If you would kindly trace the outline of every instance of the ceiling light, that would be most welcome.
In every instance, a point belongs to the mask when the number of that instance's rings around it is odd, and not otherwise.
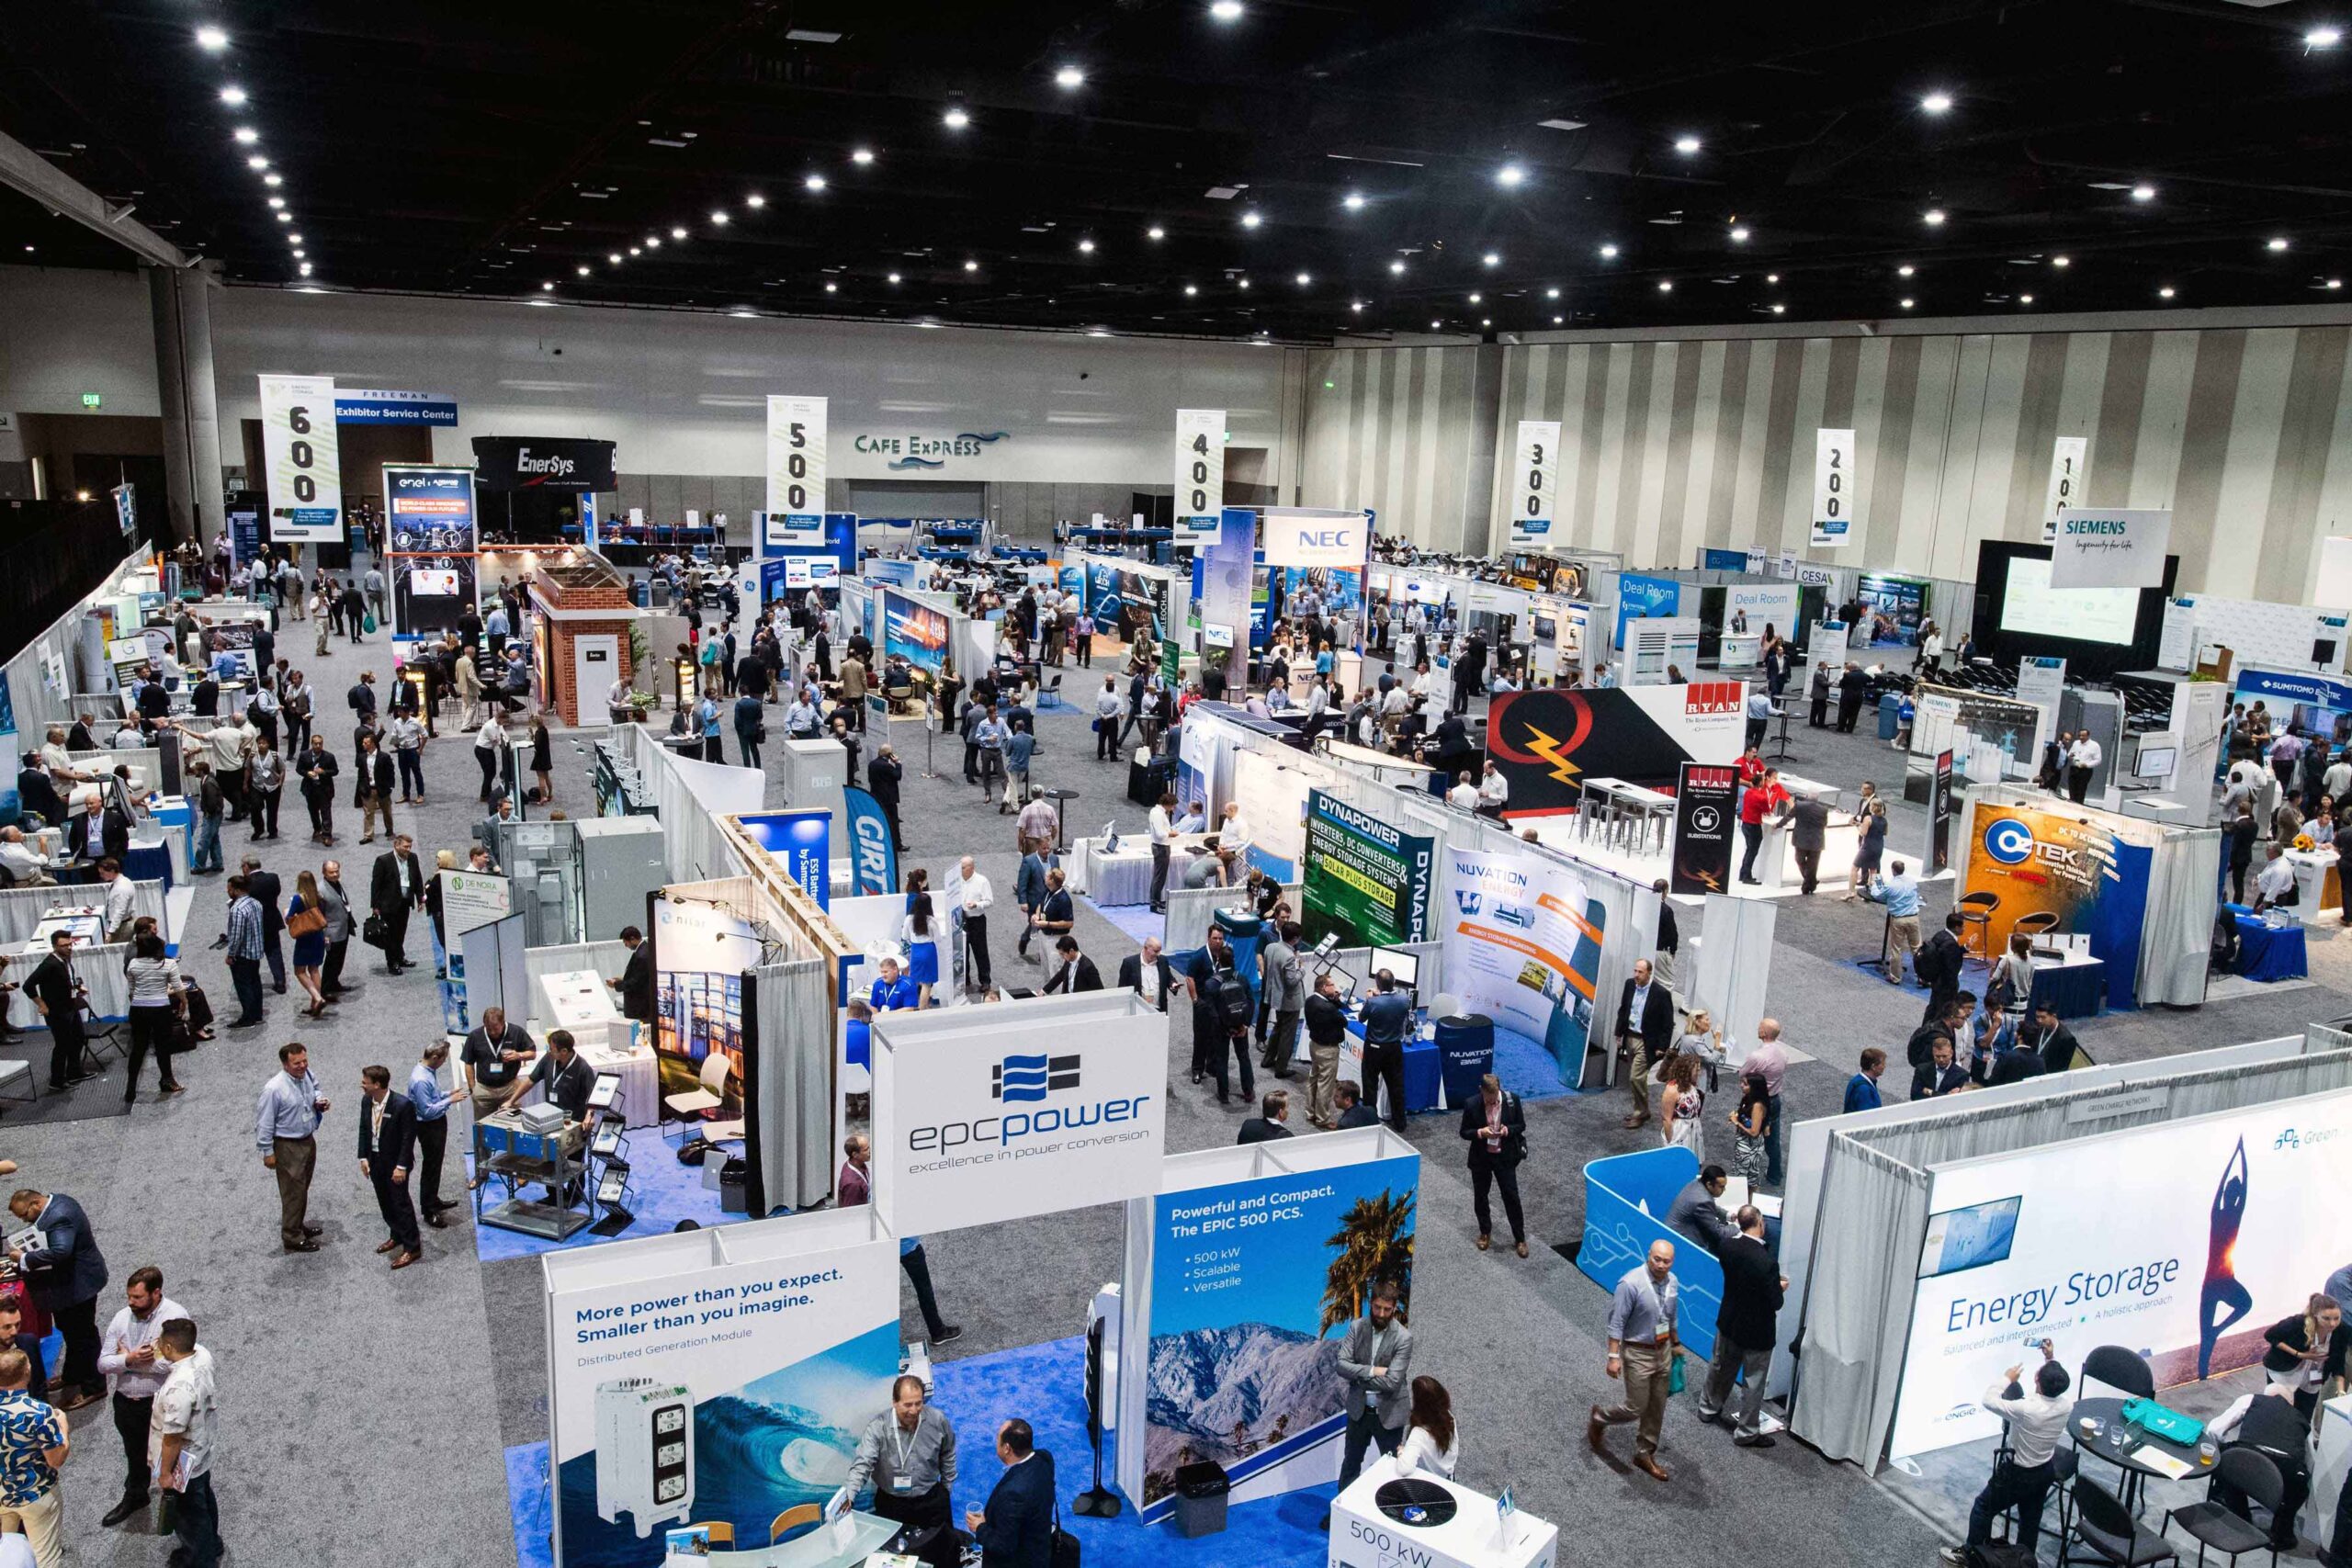
[[[1906,310],[1914,309],[1915,299],[1909,297],[1905,297],[1900,300],[1901,308]]]
[[[2071,265],[2071,261],[2068,255],[2062,254],[2052,257],[2051,264],[2053,267],[2064,268]]]
[[[2330,290],[2340,290],[2344,285],[2341,278],[2332,277],[2325,280],[2324,288]]]
[[[303,243],[303,236],[298,232],[291,232],[287,237],[290,244],[299,245]]]
[[[1560,297],[1561,290],[1556,287],[1552,287],[1547,288],[1545,292],[1546,298],[1555,299]]]
[[[1389,269],[1393,275],[1402,275],[1407,269],[1407,264],[1402,258],[1393,260],[1389,265]]]
[[[1147,231],[1147,238],[1155,242],[1165,240],[1165,229],[1159,225],[1153,225]]]
[[[649,235],[644,242],[645,249],[657,249],[661,247],[662,242],[659,237]]]
[[[714,209],[709,215],[709,220],[715,226],[725,226],[729,220],[729,215],[722,209]]]
[[[204,26],[198,28],[195,35],[195,40],[199,47],[209,52],[218,52],[226,49],[230,41],[229,35],[221,28],[216,26]]]
[[[1657,286],[1658,291],[1662,293],[1671,292],[1673,288],[1672,280],[1661,280]]]
[[[1362,209],[1365,204],[1365,198],[1358,192],[1350,192],[1343,198],[1343,207],[1351,210]]]
[[[303,249],[297,247],[292,250],[291,254],[294,258],[299,260],[305,257],[306,253]]]
[[[979,265],[976,259],[967,259],[963,265],[964,270],[968,273],[977,272]]]
[[[1473,292],[1468,295],[1467,299],[1468,304],[1476,305],[1482,303],[1483,297],[1481,293]]]
[[[1295,275],[1295,281],[1299,287],[1308,287],[1311,282],[1311,274],[1303,271]]]
[[[2307,47],[2313,49],[2328,49],[2335,47],[2342,42],[2343,33],[2339,28],[2333,26],[2321,26],[2307,31],[2303,39]],[[200,33],[199,41],[203,40]]]
[[[2169,285],[2159,288],[2158,294],[2161,299],[2169,299],[2176,297],[2176,289]]]
[[[234,141],[241,144],[252,145],[258,141],[258,132],[250,127],[238,127],[232,133]]]
[[[688,231],[683,227],[674,226],[671,231],[671,238],[674,241],[683,241],[687,238]]]
[[[1065,90],[1074,90],[1083,85],[1086,78],[1083,72],[1074,65],[1065,65],[1056,72],[1055,83]]]
[[[1927,113],[1939,115],[1948,112],[1953,106],[1954,100],[1949,93],[1936,91],[1928,94],[1920,100],[1920,107]]]
[[[1484,254],[1482,258],[1483,265],[1488,267],[1498,266],[1501,259],[1498,253],[1488,252]]]
[[[619,252],[608,253],[608,265],[617,265],[622,264],[624,257]],[[631,254],[635,254],[633,249]]]
[[[729,316],[734,319],[756,319],[757,311],[746,308],[729,311]]]
[[[966,128],[969,122],[969,116],[961,105],[948,107],[943,116],[943,123],[947,129],[958,130]]]
[[[265,175],[264,184],[268,186],[274,187],[281,186],[283,182],[281,175],[273,172]],[[2284,248],[2281,244],[2273,248]]]
[[[763,195],[754,193],[745,197],[745,205],[750,209],[756,210],[764,208],[765,202]]]
[[[1358,300],[1351,302],[1351,308],[1352,312],[1361,313],[1364,308],[1364,301]]]
[[[1250,279],[1245,276],[1237,280],[1237,285],[1239,289],[1247,290],[1251,287]]]
[[[811,174],[803,178],[804,188],[811,192],[820,192],[826,188],[826,180],[822,175]]]
[[[2284,252],[2289,248],[2290,243],[2288,239],[2282,236],[2276,236],[2269,239],[2267,243],[2267,250],[2275,253]]]
[[[875,153],[868,148],[861,147],[854,150],[851,155],[854,164],[861,166],[869,165],[875,161]]]
[[[221,89],[219,96],[221,102],[232,107],[241,106],[248,101],[248,96],[241,86],[231,85]]]
[[[1490,318],[1481,318],[1480,324],[1482,328],[1490,327],[1492,323]]]
[[[1914,276],[1917,268],[1911,264],[1903,264],[1897,267],[1898,276],[1907,277]]]
[[[2029,293],[2018,295],[2018,300],[2020,304],[2030,305],[2034,302],[2034,296]]]
[[[576,268],[576,274],[581,276],[586,276],[591,275],[592,269],[588,265],[579,265]]]
[[[1215,0],[1209,7],[1209,15],[1218,22],[1230,23],[1238,20],[1243,13],[1242,0]]]
[[[246,159],[248,167],[257,171],[266,169],[269,165],[270,160],[258,154]]]
[[[1785,313],[1786,308],[1785,303],[1776,302],[1770,307],[1772,313],[1779,314]]]
[[[1082,254],[1091,254],[1095,248],[1095,243],[1090,238],[1083,238],[1077,243],[1077,249]]]
[[[824,293],[832,294],[838,292],[838,287],[836,283],[829,281],[824,286]]]
[[[1922,214],[1922,220],[1929,227],[1940,226],[1946,220],[1946,215],[1941,209],[1930,209]]]
[[[899,285],[901,281],[901,274],[893,272],[888,275],[888,282],[894,286]]]
[[[1767,284],[1777,285],[1781,280],[1781,276],[1777,273],[1769,273],[1766,276]]]
[[[639,246],[631,246],[628,254],[631,256],[637,256],[642,254],[642,248]]]
[[[274,214],[277,220],[283,222],[291,221],[290,215],[280,209]]]
[[[542,288],[543,291],[550,291],[554,289],[555,286],[554,282],[550,280],[542,282]]]
[[[2130,194],[2133,200],[2143,202],[2153,200],[2156,193],[2153,186],[2143,183],[2132,187]]]
[[[1260,226],[1261,221],[1261,215],[1253,209],[1243,213],[1240,220],[1241,226],[1248,229],[1254,229]]]
[[[1564,324],[1565,317],[1560,315],[1555,315],[1552,319],[1554,325]]]
[[[1188,297],[1198,296],[1198,287],[1188,283],[1184,288],[1183,292]]]
[[[1702,148],[1701,139],[1693,135],[1685,135],[1677,139],[1674,145],[1676,151],[1685,155],[1696,154]]]
[[[1506,188],[1520,186],[1524,178],[1524,172],[1521,165],[1514,164],[1508,164],[1499,168],[1495,175],[1497,184]]]
[[[1600,247],[1600,255],[1604,259],[1612,259],[1618,256],[1620,253],[1618,246],[1612,243],[1607,243]]]
[[[284,198],[275,196],[267,197],[267,206],[274,209],[281,209],[285,206]]]
[[[312,272],[312,265],[304,261],[299,267],[299,275],[306,277],[311,276]]]
[[[1750,231],[1743,226],[1732,228],[1729,232],[1729,237],[1733,243],[1744,243],[1750,238]]]

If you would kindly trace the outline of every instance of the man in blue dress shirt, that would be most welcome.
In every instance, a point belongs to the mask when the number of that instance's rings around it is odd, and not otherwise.
[[[440,1197],[439,1187],[448,1133],[447,1112],[454,1096],[441,1086],[439,1072],[450,1055],[446,1039],[435,1039],[424,1048],[420,1061],[413,1069],[405,1089],[414,1110],[422,1177],[417,1191],[417,1204],[427,1224],[436,1228],[447,1228],[446,1212],[461,1206]]]
[[[280,1046],[281,1070],[264,1085],[257,1109],[256,1141],[264,1166],[276,1173],[281,1203],[281,1240],[287,1252],[317,1252],[322,1227],[307,1220],[307,1198],[316,1157],[315,1132],[332,1104],[310,1069],[306,1048],[298,1043]]]

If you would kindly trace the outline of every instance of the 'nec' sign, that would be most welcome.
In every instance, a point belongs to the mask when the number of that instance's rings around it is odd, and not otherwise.
[[[1268,508],[1263,514],[1263,555],[1269,566],[1363,567],[1365,558],[1366,524],[1362,513],[1338,513],[1328,511],[1300,511]]]

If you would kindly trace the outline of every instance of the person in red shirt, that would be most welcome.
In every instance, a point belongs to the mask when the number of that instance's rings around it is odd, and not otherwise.
[[[1767,765],[1761,757],[1758,748],[1750,745],[1736,761],[1736,777],[1743,787],[1753,786],[1764,778],[1768,771]]]
[[[1761,846],[1764,818],[1787,806],[1791,797],[1780,782],[1777,769],[1764,768],[1759,777],[1747,788],[1741,798],[1740,823],[1746,848],[1738,880],[1747,885],[1761,885],[1755,874],[1755,862]]]

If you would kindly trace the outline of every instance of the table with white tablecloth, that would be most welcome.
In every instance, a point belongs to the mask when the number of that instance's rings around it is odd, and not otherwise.
[[[1099,906],[1143,905],[1150,902],[1152,859],[1148,838],[1139,835],[1120,840],[1116,852],[1103,853],[1100,839],[1075,840],[1064,862],[1071,891],[1089,897]]]

